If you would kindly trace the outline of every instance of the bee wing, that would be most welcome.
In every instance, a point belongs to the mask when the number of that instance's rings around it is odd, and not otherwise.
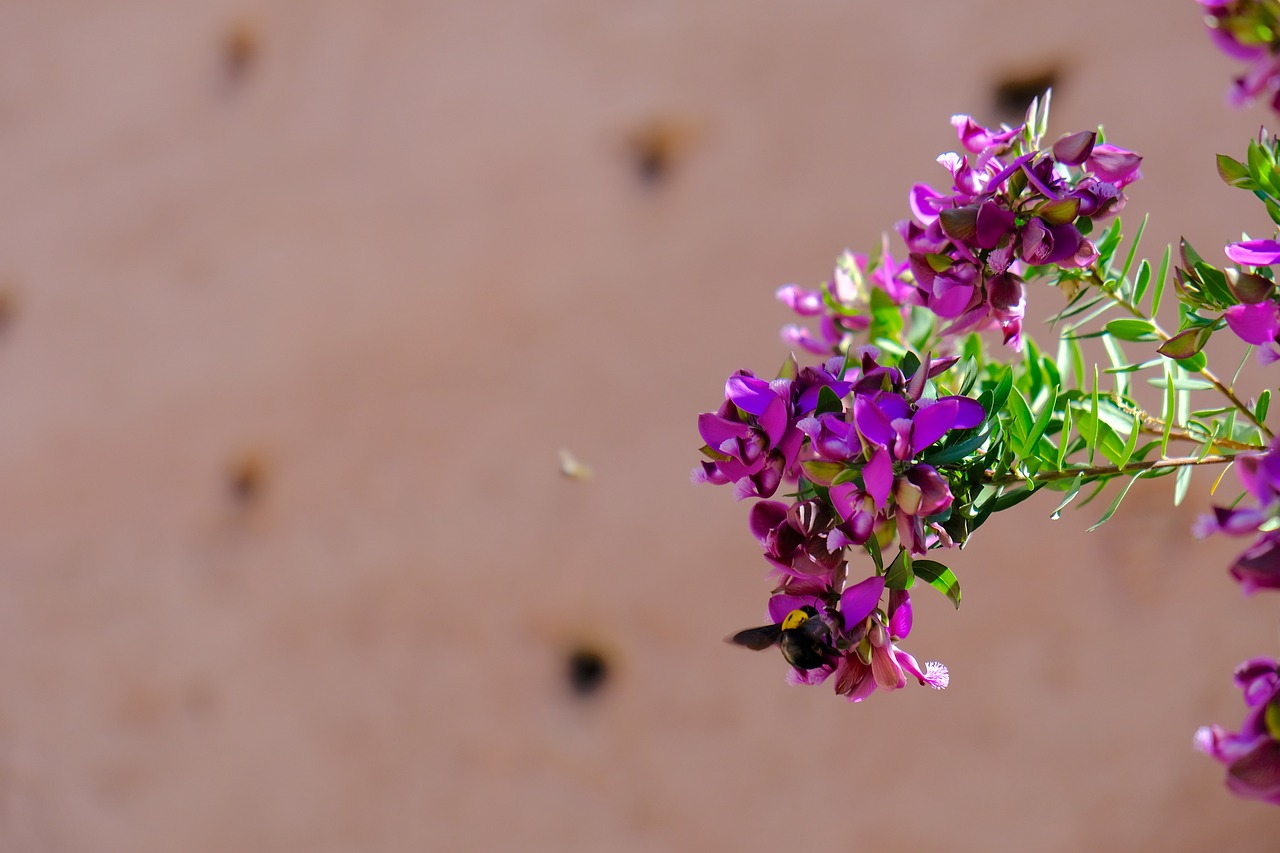
[[[780,623],[743,630],[727,639],[727,642],[743,646],[755,650],[763,650],[776,644],[781,636],[782,630]]]

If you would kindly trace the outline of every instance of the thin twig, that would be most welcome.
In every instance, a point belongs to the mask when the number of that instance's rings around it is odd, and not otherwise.
[[[1211,455],[1203,457],[1183,457],[1135,462],[1123,466],[1109,465],[1090,466],[1054,471],[1041,472],[1027,477],[1011,474],[996,478],[989,471],[985,473],[985,483],[989,485],[1000,486],[1018,483],[1042,483],[1074,478],[1080,476],[1087,480],[1103,477],[1140,473],[1145,471],[1201,465],[1224,464],[1234,460],[1234,456]]]

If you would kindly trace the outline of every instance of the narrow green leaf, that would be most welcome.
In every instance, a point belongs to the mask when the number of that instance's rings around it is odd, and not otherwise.
[[[1087,378],[1085,371],[1085,362],[1083,350],[1078,341],[1073,340],[1068,343],[1070,343],[1072,362],[1072,368],[1077,379],[1078,384],[1082,387]]]
[[[1255,409],[1255,416],[1258,422],[1265,422],[1266,416],[1269,409],[1269,404],[1271,397],[1270,389],[1265,389],[1260,393]]]
[[[1180,506],[1184,499],[1187,493],[1193,468],[1189,464],[1178,469],[1175,481],[1174,496],[1174,506]]]
[[[1123,468],[1127,465],[1132,457],[1141,433],[1141,423],[1139,417],[1136,415],[1133,416],[1133,426],[1119,459],[1115,462],[1118,467]]]
[[[1010,432],[1013,438],[1020,442],[1026,437],[1032,426],[1033,420],[1032,414],[1026,400],[1018,389],[1014,388],[1008,399],[1007,411],[1010,416]],[[1018,455],[1025,455],[1024,451]]]
[[[1111,337],[1112,336],[1103,337],[1103,344],[1113,367],[1117,368],[1127,364],[1127,358],[1118,342]],[[1129,389],[1129,377],[1123,372],[1116,372],[1114,375],[1116,395],[1127,398]]]
[[[1171,259],[1171,246],[1166,246],[1159,269],[1154,280],[1151,315],[1153,317],[1157,316],[1160,308]]]
[[[1097,429],[1098,420],[1099,398],[1099,376],[1097,367],[1095,364],[1093,374],[1093,383],[1091,404],[1091,424],[1094,428],[1089,444],[1089,464],[1094,463],[1098,440],[1101,430]]]
[[[1076,498],[1083,484],[1083,475],[1078,474],[1072,481],[1063,499],[1049,517],[1053,520],[1059,520],[1062,510]]]
[[[877,575],[884,575],[884,569],[883,556],[878,541],[874,535],[866,542],[866,548],[876,567]]]
[[[1030,454],[1032,450],[1049,425],[1054,415],[1054,410],[1057,400],[1057,387],[1049,386],[1049,399],[1033,423],[1018,454],[1024,457]]]
[[[1062,432],[1059,437],[1060,442],[1058,450],[1057,464],[1056,467],[1059,471],[1063,469],[1070,442],[1071,424],[1071,420],[1068,416],[1063,418]]]
[[[1130,479],[1117,495],[1111,504],[1100,519],[1095,524],[1088,528],[1086,532],[1091,532],[1097,529],[1107,522],[1116,512],[1127,493],[1135,482],[1142,476],[1141,472]]]
[[[1154,324],[1149,320],[1134,318],[1112,320],[1106,324],[1105,329],[1111,336],[1128,341],[1153,341],[1158,339]]]
[[[953,572],[942,564],[932,560],[915,560],[913,566],[915,576],[925,581],[945,595],[951,600],[956,608],[960,607],[961,591],[959,583]]]
[[[1136,276],[1133,303],[1135,306],[1139,306],[1146,293],[1151,280],[1151,267],[1148,260],[1144,259],[1140,262]]]
[[[1132,240],[1131,245],[1124,264],[1119,274],[1119,278],[1122,283],[1126,281],[1136,255],[1141,240],[1148,222],[1149,215],[1144,215],[1143,219],[1138,227]],[[1132,299],[1136,303],[1137,297],[1133,295]]]
[[[1101,240],[1097,241],[1097,246],[1099,254],[1099,267],[1105,269],[1109,267],[1112,258],[1121,239],[1121,222],[1118,218],[1104,233]]]

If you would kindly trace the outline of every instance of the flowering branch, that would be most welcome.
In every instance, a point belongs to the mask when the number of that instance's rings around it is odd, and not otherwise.
[[[895,260],[886,237],[871,255],[842,253],[830,279],[814,290],[786,284],[776,295],[801,318],[813,318],[818,328],[788,325],[782,336],[793,348],[819,355],[820,363],[802,368],[792,354],[772,381],[743,369],[728,378],[720,407],[697,418],[704,459],[693,471],[694,482],[732,486],[738,500],[755,498],[747,524],[761,547],[773,586],[767,607],[769,624],[736,633],[730,641],[756,650],[778,646],[793,684],[829,683],[852,703],[915,681],[941,690],[951,677],[941,662],[920,663],[900,646],[912,628],[911,588],[921,579],[960,606],[960,584],[952,570],[931,557],[966,543],[993,514],[1011,509],[1041,490],[1065,493],[1052,519],[1085,488],[1129,476],[1093,529],[1113,518],[1134,481],[1173,474],[1175,505],[1184,498],[1196,466],[1234,464],[1247,497],[1196,522],[1194,534],[1257,535],[1229,570],[1246,594],[1280,587],[1280,444],[1267,424],[1270,389],[1249,402],[1209,367],[1205,347],[1214,334],[1228,328],[1266,364],[1280,360],[1280,295],[1271,266],[1280,264],[1280,240],[1248,240],[1226,247],[1231,267],[1210,265],[1184,240],[1155,266],[1138,256],[1141,226],[1123,254],[1120,218],[1128,187],[1141,178],[1139,154],[1104,142],[1101,130],[1071,133],[1045,147],[1049,93],[1015,127],[985,128],[963,114],[952,119],[962,149],[937,158],[950,176],[945,190],[917,183],[907,196],[912,217],[896,226],[906,252]],[[1208,726],[1197,735],[1196,746],[1228,765],[1228,781],[1235,792],[1280,804],[1280,664],[1262,659],[1243,664],[1236,677],[1252,710],[1238,734]],[[1280,142],[1260,136],[1242,163],[1220,155],[1217,169],[1228,184],[1254,192],[1280,227]],[[1052,322],[1060,324],[1055,356],[1041,348],[1023,326],[1028,291],[1055,285],[1068,299]],[[1238,35],[1237,16],[1265,12],[1280,22],[1278,0],[1200,0],[1218,32]],[[1158,418],[1137,403],[1130,385],[1140,377],[1163,393]],[[1178,302],[1179,328],[1170,333],[1156,320],[1168,282]],[[1088,362],[1079,342],[1099,338],[1110,366]],[[997,332],[1008,361],[988,354],[987,332]],[[1217,392],[1216,407],[1193,407],[1202,391]],[[1191,442],[1198,450],[1170,456],[1169,442]],[[1124,352],[1134,343],[1152,350],[1136,361]],[[1097,323],[1116,307],[1129,316]]]

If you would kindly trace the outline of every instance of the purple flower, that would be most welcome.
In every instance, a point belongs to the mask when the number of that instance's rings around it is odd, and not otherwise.
[[[699,414],[698,429],[705,443],[704,454],[711,458],[694,469],[692,478],[695,483],[734,484],[738,498],[772,496],[785,477],[792,476],[805,435],[797,426],[797,421],[815,410],[823,387],[828,388],[839,397],[847,396],[852,386],[834,374],[843,369],[843,358],[834,358],[826,364],[806,367],[793,379],[781,378],[768,382],[745,370],[733,374],[725,384],[725,402],[717,412]]]
[[[850,702],[861,702],[879,687],[888,690],[899,689],[906,685],[906,676],[910,675],[923,685],[943,690],[949,683],[949,671],[939,662],[929,662],[922,668],[913,656],[898,647],[896,642],[909,636],[912,623],[912,614],[909,595],[905,590],[896,590],[890,593],[887,612],[865,608],[866,591],[858,590],[871,582],[867,581],[846,591],[841,600],[841,609],[844,616],[849,640],[854,642],[850,650],[841,657],[834,669],[836,692],[847,697]],[[879,583],[883,589],[883,579],[872,578]]]
[[[1140,155],[1113,145],[1097,143],[1093,131],[1064,136],[1050,149],[1018,153],[1024,142],[1021,128],[991,131],[976,124],[967,115],[952,118],[968,155],[948,152],[937,159],[952,175],[951,195],[941,193],[922,183],[913,187],[908,199],[913,219],[897,226],[909,250],[908,262],[917,292],[915,300],[947,322],[940,332],[948,335],[999,328],[1007,345],[1019,350],[1025,306],[1022,265],[1052,265],[1072,269],[1091,267],[1099,257],[1097,247],[1084,235],[1095,220],[1117,213],[1125,205],[1124,187],[1140,178]]]
[[[776,501],[765,500],[756,503],[751,509],[749,520],[750,530],[761,544],[765,558],[783,576],[820,579],[824,584],[829,584],[835,571],[843,561],[844,541],[838,538],[832,543],[828,541],[833,521],[817,501],[808,501],[789,506]]]
[[[1215,724],[1203,727],[1196,732],[1194,746],[1227,767],[1226,784],[1231,791],[1239,796],[1280,805],[1280,665],[1272,659],[1256,658],[1243,662],[1234,672],[1235,683],[1240,687],[1248,710],[1238,733],[1232,733]]]
[[[1280,515],[1280,440],[1264,453],[1243,453],[1236,456],[1238,474],[1245,489],[1256,501],[1256,505],[1231,508],[1215,507],[1212,515],[1203,516],[1193,525],[1193,534],[1200,538],[1216,533],[1240,536],[1254,533]],[[1280,589],[1280,528],[1264,531],[1237,559],[1229,570],[1247,596],[1261,589]]]
[[[1275,342],[1280,329],[1280,306],[1270,301],[1251,304],[1239,304],[1226,309],[1223,316],[1228,325],[1237,336],[1247,343],[1260,346],[1266,346]]]
[[[908,264],[897,264],[886,251],[873,271],[867,273],[867,257],[847,250],[838,258],[832,277],[817,289],[805,289],[793,284],[784,285],[777,290],[775,297],[802,317],[820,317],[817,333],[796,324],[788,324],[782,328],[782,338],[789,346],[802,348],[820,356],[842,351],[852,333],[866,330],[870,324],[870,301],[872,287],[884,291],[895,304],[902,305],[915,300],[916,289],[902,278]]]

